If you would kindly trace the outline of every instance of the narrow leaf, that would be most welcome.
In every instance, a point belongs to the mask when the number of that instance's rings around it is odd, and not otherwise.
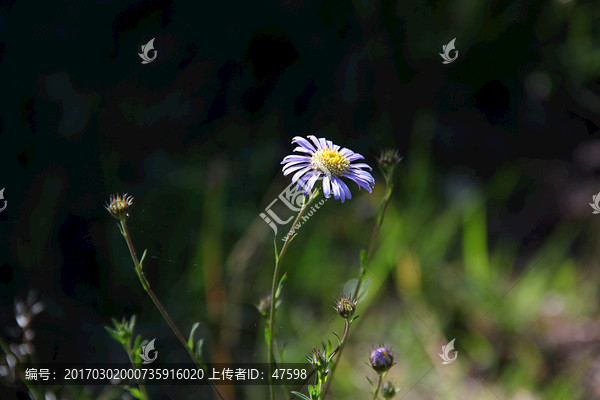
[[[128,326],[128,330],[132,332],[134,329],[136,322],[136,316],[134,313],[130,319]]]
[[[276,234],[274,237],[274,249],[275,259],[276,265],[279,261],[279,256],[278,252],[276,238]]]
[[[372,277],[362,284],[362,285],[359,293],[357,297],[357,300],[360,300],[366,293],[369,285],[372,280]]]
[[[373,391],[375,388],[375,387],[373,383],[369,377],[366,377],[366,378],[370,384]]]
[[[362,249],[360,253],[360,260],[362,268],[361,276],[363,274],[367,267],[367,253],[365,249]]]
[[[143,263],[147,253],[147,249],[145,249],[140,260],[139,265],[140,263],[140,268],[143,268]]]
[[[299,392],[293,391],[290,392],[290,393],[295,395],[300,398],[306,400],[312,400],[312,398],[310,398],[303,394]]]
[[[276,300],[279,299],[283,285],[285,281],[287,278],[287,273],[284,273],[280,280],[276,291],[275,298]]]
[[[270,326],[266,325],[265,328],[265,341],[268,347],[269,343],[270,345],[271,337],[272,334]]]
[[[196,342],[196,347],[195,354],[200,363],[203,363],[203,340],[205,339],[199,339],[197,343]]]
[[[144,400],[144,397],[140,390],[136,388],[132,388],[128,387],[125,389],[135,398],[139,400]]]
[[[193,351],[194,337],[195,332],[201,323],[197,322],[192,326],[190,333],[189,338],[187,342],[188,348],[192,351]]]
[[[118,335],[116,331],[113,330],[106,326],[103,328],[105,328],[112,338],[116,341],[121,344],[123,344],[123,342],[122,338]]]

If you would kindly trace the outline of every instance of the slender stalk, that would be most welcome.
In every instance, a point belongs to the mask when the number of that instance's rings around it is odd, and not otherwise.
[[[292,231],[296,229],[296,225],[305,211],[313,200],[317,197],[320,191],[316,190],[307,201],[305,196],[305,202],[296,217],[286,237],[283,245],[276,259],[275,267],[272,280],[271,295],[269,318],[269,324],[270,334],[268,342],[268,360],[269,364],[270,396],[271,400],[275,400],[275,389],[272,381],[272,377],[274,369],[274,355],[273,351],[274,333],[275,305],[276,301],[275,296],[278,283],[278,276],[282,260],[288,247],[291,242],[292,234],[291,236]]]
[[[186,340],[170,317],[167,311],[162,305],[152,290],[148,281],[143,272],[132,242],[125,219],[120,219],[123,235],[127,243],[132,259],[134,263],[136,272],[144,289],[151,299],[175,335],[186,350],[198,368],[204,370],[205,368],[196,357],[188,346]],[[208,382],[221,400],[225,400],[219,389],[210,382]]]
[[[135,368],[136,366],[134,362],[134,360],[131,347],[131,342],[128,342],[126,350],[127,354],[132,366]],[[142,392],[143,395],[145,400],[150,400],[150,398],[146,390],[145,385],[140,382],[138,382],[138,386]]]
[[[383,222],[385,213],[389,204],[391,197],[393,186],[389,181],[386,181],[386,194],[382,202],[382,204],[377,220],[376,224],[371,235],[370,241],[366,256],[365,265],[361,267],[361,272],[357,284],[356,288],[353,295],[353,300],[357,300],[358,295],[361,288],[362,282],[366,272],[366,267],[370,262],[375,246],[376,240]]]
[[[377,400],[383,379],[383,376],[386,374],[379,374],[378,383],[376,390],[374,394],[373,400]]]
[[[362,285],[362,281],[366,273],[366,269],[370,262],[375,246],[376,240],[383,222],[385,213],[389,204],[391,197],[393,186],[391,182],[391,177],[386,176],[386,194],[383,200],[377,219],[376,223],[372,232],[365,260],[364,261],[364,265],[361,265],[361,270],[355,291],[351,300],[356,301]],[[336,360],[332,368],[331,373],[324,392],[326,396],[333,380],[333,376],[342,354],[346,342],[344,339],[341,343],[338,349]],[[344,335],[348,335],[346,331]]]

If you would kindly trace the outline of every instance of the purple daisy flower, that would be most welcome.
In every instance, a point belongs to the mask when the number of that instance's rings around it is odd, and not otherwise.
[[[342,203],[347,199],[351,199],[352,195],[348,187],[341,177],[347,178],[355,182],[359,188],[365,188],[370,194],[375,183],[373,176],[363,169],[373,170],[370,166],[364,163],[352,163],[365,157],[346,148],[341,148],[325,138],[317,138],[313,135],[306,136],[310,141],[302,137],[297,136],[292,139],[292,143],[299,144],[293,151],[307,154],[305,155],[288,155],[282,160],[284,177],[295,171],[291,181],[298,184],[298,189],[304,188],[304,195],[308,195],[319,178],[323,175],[323,193],[326,198],[330,198],[332,192],[335,199],[340,199]]]

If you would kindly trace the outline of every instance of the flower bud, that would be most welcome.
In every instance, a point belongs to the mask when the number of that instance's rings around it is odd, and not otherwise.
[[[261,314],[262,316],[266,317],[268,314],[270,310],[271,300],[271,296],[269,295],[265,295],[267,296],[262,297],[256,307]]]
[[[395,388],[391,381],[386,381],[383,386],[381,390],[381,393],[384,399],[388,400],[393,398],[396,394],[399,389]]]
[[[110,195],[109,202],[105,206],[105,207],[113,217],[122,221],[129,216],[128,212],[129,208],[133,203],[133,197],[126,193],[121,196],[118,194],[114,195]]]
[[[380,156],[377,160],[381,167],[387,169],[392,168],[398,164],[402,159],[399,155],[397,149],[385,149],[381,151]]]
[[[370,365],[377,373],[381,374],[388,371],[394,364],[394,358],[392,352],[387,348],[382,346],[372,351],[370,357]]]
[[[347,319],[351,319],[354,314],[356,306],[356,302],[347,297],[343,296],[336,300],[334,308],[340,317]]]

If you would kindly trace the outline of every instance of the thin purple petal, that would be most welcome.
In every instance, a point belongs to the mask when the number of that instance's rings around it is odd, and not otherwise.
[[[287,166],[282,169],[284,176],[286,176],[293,172],[308,167],[304,164],[300,164],[300,165]]]
[[[310,162],[310,157],[298,155],[288,155],[282,160],[281,164],[283,164],[291,162]]]
[[[342,179],[337,178],[339,181],[339,185],[344,193],[347,199],[351,199],[352,197],[351,191],[344,181],[340,180]]]
[[[331,177],[331,185],[333,194],[335,199],[340,199],[342,203],[344,202],[345,198],[340,195],[340,190],[336,177]]]
[[[364,158],[361,154],[355,153],[350,156],[347,156],[347,158],[350,162],[362,159],[364,159]]]
[[[317,149],[322,149],[320,141],[313,135],[308,135],[307,137],[314,143]]]
[[[312,190],[316,182],[321,174],[320,172],[314,172],[313,174],[308,181],[304,186],[304,195],[307,196]]]
[[[364,163],[359,163],[355,164],[352,164],[351,167],[354,168],[365,168],[369,170],[373,170],[372,169],[368,164]]]
[[[302,152],[307,154],[311,154],[311,155],[315,152],[313,151],[301,146],[297,146],[293,151],[298,152]]]
[[[312,168],[309,166],[307,167],[302,169],[297,172],[296,173],[292,178],[292,182],[294,182],[294,183],[302,176]]]
[[[302,137],[298,136],[297,136],[292,139],[292,143],[296,143],[308,150],[315,152],[316,150],[316,148],[306,139]]]
[[[330,198],[331,194],[330,181],[330,179],[328,175],[325,175],[323,179],[323,191],[324,195],[326,198]]]

